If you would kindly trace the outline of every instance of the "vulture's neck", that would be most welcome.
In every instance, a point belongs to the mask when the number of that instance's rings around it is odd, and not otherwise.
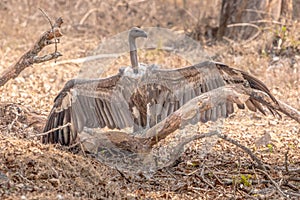
[[[131,63],[134,73],[138,73],[138,62],[137,53],[136,42],[134,37],[129,36],[129,40],[130,56]]]

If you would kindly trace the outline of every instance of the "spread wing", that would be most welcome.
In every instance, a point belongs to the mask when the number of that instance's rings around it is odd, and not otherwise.
[[[60,143],[66,145],[72,144],[75,140],[78,133],[82,131],[84,127],[93,128],[102,127],[115,128],[120,129],[133,126],[135,131],[152,127],[164,119],[189,101],[195,97],[228,84],[241,84],[246,87],[250,87],[266,92],[276,103],[276,100],[270,93],[268,89],[261,81],[246,73],[229,67],[221,63],[209,62],[204,62],[195,65],[179,69],[168,70],[158,69],[150,67],[140,76],[130,75],[123,73],[104,79],[86,80],[81,80],[75,79],[68,82],[58,96],[48,118],[44,131],[45,132],[53,130],[43,138],[43,142]],[[233,104],[228,101],[220,104],[200,114],[201,122],[214,121],[221,117],[225,117],[234,112]],[[254,111],[258,110],[265,114],[263,107],[257,100],[250,98],[245,104],[250,110]],[[266,105],[273,114],[277,114],[277,112]],[[239,103],[238,107],[242,109],[246,106]]]
[[[183,68],[170,70],[154,69],[146,73],[142,84],[134,94],[131,102],[137,107],[140,112],[139,118],[134,119],[136,127],[135,130],[147,127],[152,127],[178,109],[190,100],[195,97],[217,88],[230,84],[241,84],[245,86],[260,90],[268,94],[274,102],[277,102],[263,82],[250,75],[245,72],[231,68],[221,63],[207,61],[191,66]],[[228,101],[218,105],[200,114],[200,118],[201,122],[214,121],[221,117],[225,118],[234,111],[233,103]],[[255,112],[258,110],[264,114],[266,114],[264,109],[261,103],[251,97],[245,104],[251,110]],[[264,105],[270,110],[272,114],[280,116],[278,112],[267,105]],[[244,109],[245,105],[239,103],[237,108]]]
[[[140,128],[151,127],[153,126],[165,118],[178,109],[191,99],[202,94],[222,86],[226,84],[218,69],[213,62],[204,62],[196,65],[183,68],[170,70],[158,69],[154,69],[146,73],[142,82],[137,91],[132,98],[133,104],[138,107],[140,114],[140,118],[135,120],[135,124],[138,124]],[[201,121],[204,122],[211,120],[215,121],[220,117],[226,117],[233,112],[233,104],[228,102],[218,106],[201,114]]]
[[[56,98],[55,97],[54,105],[48,117],[44,130],[44,132],[50,132],[45,136],[43,138],[43,142],[48,143],[60,143],[64,145],[68,145],[74,142],[78,133],[82,131],[84,127],[93,128],[101,128],[105,127],[123,129],[121,128],[132,126],[133,122],[130,114],[127,102],[124,99],[125,94],[130,92],[126,91],[131,88],[122,87],[122,85],[118,84],[121,80],[121,75],[120,74],[104,79],[87,80],[83,79],[74,79],[67,82],[65,86]]]

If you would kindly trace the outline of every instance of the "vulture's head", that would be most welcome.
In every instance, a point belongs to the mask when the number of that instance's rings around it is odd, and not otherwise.
[[[135,27],[131,28],[133,29],[130,29],[128,36],[129,40],[129,43],[130,51],[135,51],[137,50],[136,45],[135,39],[139,37],[142,37],[147,38],[147,33],[143,30],[139,28]]]
[[[133,38],[134,39],[140,37],[148,38],[147,37],[147,33],[143,30],[139,28],[135,27],[131,28],[133,29],[130,29],[129,33],[129,37]]]

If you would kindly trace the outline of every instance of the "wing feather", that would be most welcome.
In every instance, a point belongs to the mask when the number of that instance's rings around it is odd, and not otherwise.
[[[119,119],[115,121],[119,122],[115,124],[112,115],[112,109],[109,105],[109,100],[116,85],[121,76],[119,74],[105,79],[94,79],[92,80],[76,79],[71,80],[66,83],[63,89],[55,99],[54,105],[48,117],[48,119],[44,128],[44,132],[50,132],[48,135],[44,136],[42,141],[45,143],[60,143],[66,145],[74,143],[78,133],[82,131],[84,127],[92,128],[108,126],[116,129],[116,124],[121,124]],[[63,126],[70,123],[70,126]],[[57,128],[59,130],[52,130]]]
[[[108,124],[107,122],[107,126],[110,128],[114,128],[115,127],[111,113],[111,108],[110,110],[109,102],[105,102],[107,101],[103,102],[103,109],[105,114],[107,118]]]
[[[105,123],[103,114],[105,113],[101,112],[102,104],[101,105],[101,100],[99,99],[95,99],[95,107],[96,105],[95,109],[97,117],[100,127],[105,127]]]
[[[65,144],[66,143],[64,139],[63,129],[59,129],[58,132],[58,142],[62,144]],[[58,124],[63,124],[65,113],[66,112],[62,112],[60,114],[59,112],[58,122],[57,120]]]
[[[245,102],[245,103],[248,109],[254,112],[258,111],[257,110],[257,108],[255,104],[251,102],[254,101],[250,99]]]
[[[227,106],[224,102],[221,106],[220,111],[221,109],[221,115],[224,119],[225,118],[227,117],[229,113],[227,111]]]
[[[213,122],[217,120],[217,107],[213,107],[211,110],[211,118],[209,120],[213,121]]]
[[[245,87],[249,87],[260,90],[268,94],[273,101],[277,102],[268,89],[262,82],[250,75],[242,71],[231,68],[221,63],[207,61],[199,64],[183,68],[169,70],[152,68],[151,70],[147,70],[142,77],[131,77],[123,73],[104,79],[83,80],[77,79],[67,82],[64,88],[56,98],[53,108],[49,116],[44,131],[45,132],[71,122],[71,126],[52,132],[43,138],[45,142],[57,142],[70,144],[75,140],[78,133],[82,131],[84,127],[96,128],[94,127],[124,128],[130,126],[135,126],[135,130],[148,126],[152,127],[180,108],[182,106],[195,97],[228,84],[241,84]],[[221,117],[227,117],[234,112],[233,103],[228,101],[218,105],[200,114],[200,122],[215,121]],[[245,104],[252,112],[258,110],[265,114],[263,106],[266,106],[275,116],[280,114],[276,111],[251,97]],[[237,104],[238,108],[242,109],[246,108],[244,104]]]
[[[70,142],[70,134],[64,134],[66,133],[70,133],[70,126],[66,126],[65,128],[64,126],[62,133],[61,132],[64,142],[64,143],[69,144],[70,144],[71,140]],[[66,124],[71,121],[70,110],[70,108],[68,108],[65,112],[65,116],[62,123],[65,124]]]

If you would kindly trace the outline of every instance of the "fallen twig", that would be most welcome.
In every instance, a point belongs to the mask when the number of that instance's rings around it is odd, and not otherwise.
[[[289,196],[282,191],[280,187],[270,176],[265,170],[258,169],[259,171],[263,173],[263,174],[267,176],[267,177],[272,183],[281,195],[281,196],[285,198],[289,198]]]
[[[199,178],[210,187],[214,190],[216,190],[216,188],[211,184],[213,183],[211,183],[205,179],[204,175],[205,167],[204,165],[201,170],[201,172]]]
[[[258,168],[266,171],[266,169],[263,163],[254,155],[250,149],[241,144],[237,141],[230,138],[226,135],[218,133],[217,136],[237,146],[240,148],[249,155],[252,159],[253,160],[258,164]]]
[[[297,192],[299,192],[299,189],[297,188],[298,187],[292,184],[287,181],[283,184],[283,185]],[[299,193],[299,195],[300,195],[300,194]]]
[[[287,173],[289,172],[288,165],[288,154],[289,152],[288,149],[284,155],[285,155],[285,169]]]
[[[68,123],[62,126],[58,126],[60,127],[55,128],[43,133],[32,135],[29,137],[38,137],[47,135],[52,132],[63,129],[64,128],[68,126],[71,126],[71,123]]]

